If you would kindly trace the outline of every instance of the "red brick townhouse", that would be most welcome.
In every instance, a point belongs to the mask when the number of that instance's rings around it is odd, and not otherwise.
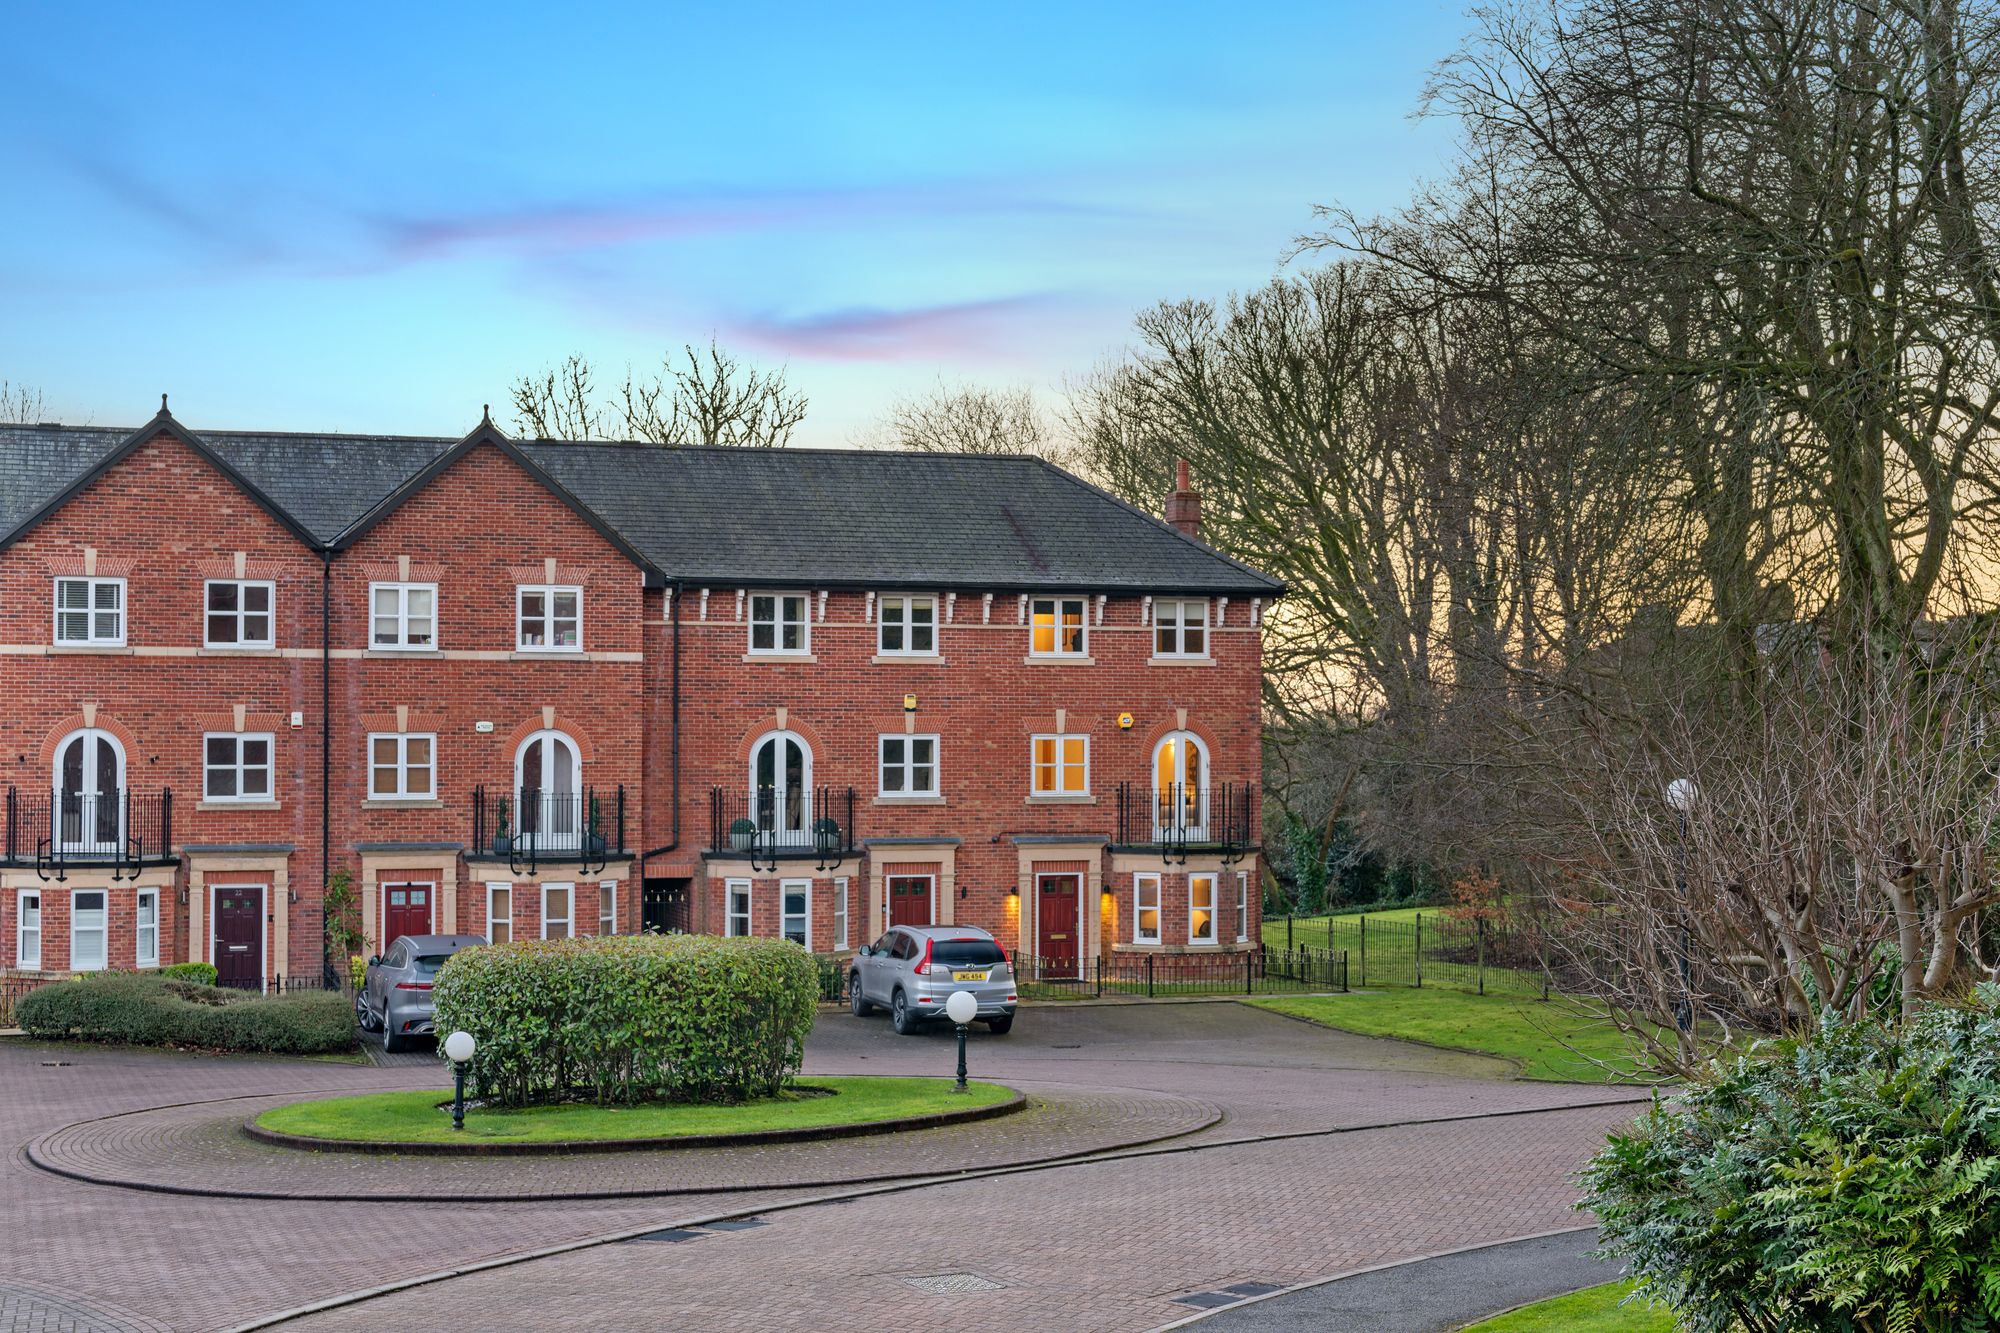
[[[1035,459],[514,441],[485,421],[463,440],[188,431],[163,407],[139,430],[0,425],[0,970],[56,973],[206,959],[241,986],[321,973],[325,885],[346,871],[371,945],[422,930],[526,938],[668,929],[787,936],[822,954],[854,949],[893,922],[978,923],[1058,975],[1116,951],[1232,952],[1256,945],[1261,620],[1281,586],[1198,542],[1199,500],[1182,474],[1165,523]]]

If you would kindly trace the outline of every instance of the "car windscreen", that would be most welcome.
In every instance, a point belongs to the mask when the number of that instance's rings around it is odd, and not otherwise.
[[[434,976],[441,967],[452,955],[448,953],[441,954],[419,955],[413,960],[414,969],[422,976]]]
[[[993,966],[1005,960],[1001,949],[993,942],[986,940],[962,939],[958,940],[938,940],[932,947],[933,962],[954,966]]]

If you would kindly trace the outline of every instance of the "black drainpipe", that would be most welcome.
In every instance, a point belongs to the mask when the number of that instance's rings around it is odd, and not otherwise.
[[[337,974],[328,944],[329,919],[325,903],[327,882],[330,878],[331,814],[330,810],[331,738],[330,677],[331,621],[331,548],[322,550],[323,571],[322,584],[322,648],[321,655],[322,697],[321,746],[322,750],[321,815],[322,874],[321,879],[323,980],[329,987],[337,982]]]
[[[681,762],[680,758],[681,704],[681,609],[683,583],[676,579],[671,588],[671,608],[670,765],[670,779],[672,794],[671,839],[666,845],[643,852],[639,862],[640,886],[642,893],[647,863],[653,858],[677,849],[680,839],[681,805]]]

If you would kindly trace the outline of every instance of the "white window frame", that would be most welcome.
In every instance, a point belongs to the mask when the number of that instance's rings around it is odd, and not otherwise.
[[[617,882],[608,880],[599,882],[598,931],[599,936],[615,936],[618,932],[617,899]]]
[[[1236,874],[1237,888],[1237,907],[1236,938],[1237,942],[1245,942],[1248,938],[1247,924],[1248,920],[1247,906],[1248,896],[1248,872],[1239,870]]]
[[[17,889],[16,902],[16,928],[17,942],[16,967],[26,970],[40,970],[42,965],[44,923],[41,889]],[[27,925],[29,902],[33,899],[34,926],[31,932]],[[28,938],[31,933],[35,939],[32,954],[28,948]]]
[[[486,937],[489,943],[500,943],[494,937],[493,927],[496,921],[504,923],[508,929],[508,944],[514,941],[512,909],[514,886],[512,882],[488,881],[487,886]],[[502,894],[506,895],[506,911],[504,915],[495,915],[495,901]]]
[[[1219,940],[1218,918],[1219,912],[1220,876],[1214,872],[1198,872],[1188,875],[1188,896],[1189,904],[1188,927],[1188,942],[1190,946],[1218,944]],[[1206,935],[1197,935],[1194,930],[1196,906],[1196,885],[1205,881],[1208,887],[1207,911],[1208,915],[1208,929]]]
[[[878,738],[878,794],[882,799],[931,798],[941,795],[941,748],[939,735],[930,733],[883,733]],[[915,742],[929,741],[931,761],[926,766],[917,760]],[[904,759],[893,766],[887,755],[891,742],[903,743]],[[927,788],[920,788],[913,785],[918,769],[928,767],[931,781]],[[892,771],[901,772],[905,786],[900,790],[890,790],[887,779]]]
[[[109,891],[105,889],[76,889],[71,892],[69,919],[70,952],[69,967],[70,972],[84,972],[104,970],[109,967]],[[87,894],[95,894],[102,900],[103,906],[95,910],[101,922],[93,932],[99,939],[99,951],[94,962],[81,956],[78,949],[79,940],[86,933],[79,927],[80,913],[77,902],[80,897]]]
[[[753,931],[753,882],[748,879],[727,879],[725,883],[725,937],[750,937]],[[740,892],[742,896],[742,910],[740,914],[736,911],[736,895]]]
[[[541,936],[543,940],[573,938],[576,908],[574,883],[546,882],[541,885]],[[566,896],[566,912],[559,918],[551,916],[549,909],[551,891],[561,890]],[[553,921],[560,921],[562,928],[561,935],[551,935],[550,926]]]
[[[52,591],[53,618],[52,625],[52,642],[60,646],[121,647],[127,644],[127,580],[123,577],[59,576],[53,580]],[[63,602],[63,586],[81,584],[86,588],[84,608],[64,607]],[[69,637],[63,634],[63,615],[77,614],[80,610],[85,617],[85,636]],[[116,588],[116,607],[100,608],[96,602],[100,588]],[[116,617],[116,635],[106,635],[99,632],[98,618],[108,613]]]
[[[835,949],[844,950],[850,947],[849,909],[850,893],[850,878],[843,876],[834,878],[834,919]]]
[[[556,654],[579,653],[583,651],[584,591],[580,585],[549,584],[518,584],[516,603],[517,651]],[[536,644],[529,643],[527,633],[528,614],[525,607],[526,597],[537,594],[542,597],[544,610],[539,618],[544,624],[544,642]],[[574,596],[574,614],[560,617],[555,610],[555,599],[562,595]],[[562,644],[554,641],[561,623],[574,620],[574,643]]]
[[[789,926],[794,920],[799,922],[803,939],[799,941],[807,952],[812,952],[812,897],[813,881],[809,878],[788,878],[779,880],[780,909],[779,938],[790,939]],[[802,913],[795,915],[787,911],[787,900],[792,892],[802,892],[804,900]]]
[[[1087,795],[1090,790],[1089,757],[1089,738],[1087,734],[1073,733],[1042,733],[1031,736],[1030,764],[1031,772],[1030,793],[1036,796],[1070,796]],[[1045,788],[1040,785],[1042,767],[1036,750],[1044,742],[1053,742],[1055,749],[1053,771],[1056,786]],[[1079,742],[1083,751],[1081,763],[1081,786],[1072,788],[1064,784],[1064,774],[1076,765],[1070,764],[1065,754],[1070,742]]]
[[[270,733],[207,732],[202,735],[202,802],[207,803],[266,803],[275,799],[275,736]],[[210,763],[209,744],[217,739],[233,742],[235,759],[232,764],[218,766]],[[234,774],[235,795],[217,795],[209,790],[211,771]],[[266,747],[266,759],[264,765],[245,765],[243,758],[244,742],[263,741]],[[253,794],[245,792],[243,779],[246,772],[255,771],[261,767],[264,777],[264,792]]]
[[[413,732],[409,733],[369,733],[367,740],[366,766],[367,770],[366,799],[372,801],[425,800],[437,799],[437,737],[435,733]],[[428,764],[429,784],[427,789],[417,790],[410,787],[411,766],[408,759],[408,742],[419,739],[428,743],[429,760]],[[378,768],[391,768],[397,773],[397,791],[390,793],[378,792],[375,787],[375,775]],[[396,743],[396,759],[392,766],[378,764],[375,757],[377,744],[380,740]]]
[[[877,654],[883,656],[932,658],[939,656],[938,637],[938,600],[934,595],[888,594],[877,598]],[[914,646],[918,628],[927,630],[931,644],[923,649]],[[900,630],[903,640],[903,647],[891,647],[887,641],[891,629]],[[920,627],[914,618],[917,607],[927,609],[929,620]],[[893,605],[899,614],[892,623],[889,612]]]
[[[1154,657],[1201,660],[1209,657],[1210,632],[1209,617],[1210,603],[1207,598],[1163,598],[1153,602],[1153,653]],[[1200,631],[1200,649],[1193,651],[1187,649],[1188,636],[1191,629]],[[1160,643],[1163,634],[1169,637],[1172,646],[1163,648]],[[1170,619],[1165,614],[1170,607],[1175,609]],[[1189,613],[1197,611],[1200,618],[1196,619]]]
[[[142,969],[158,967],[160,962],[160,892],[157,888],[139,888],[135,895],[135,967]],[[145,922],[145,912],[150,901],[152,923],[149,927]],[[148,938],[149,931],[151,938],[149,947]]]
[[[1089,598],[1080,596],[1030,596],[1028,603],[1028,616],[1030,635],[1029,656],[1033,658],[1072,660],[1089,656]],[[1045,603],[1052,605],[1051,647],[1044,651],[1036,646],[1038,607]],[[1062,632],[1065,607],[1073,605],[1078,612],[1078,646],[1073,650],[1062,648]]]
[[[747,596],[746,615],[748,652],[757,656],[808,656],[811,651],[812,599],[810,594],[802,591],[751,591]],[[795,624],[799,632],[799,644],[795,647],[784,647],[784,631]],[[759,627],[770,630],[771,647],[759,647],[757,641]],[[787,603],[796,599],[799,613],[796,621],[786,615]],[[771,603],[771,615],[760,620],[758,613],[759,601]]]
[[[440,607],[439,584],[432,582],[411,582],[381,581],[370,583],[368,613],[369,637],[368,642],[370,650],[385,652],[438,652]],[[410,593],[424,591],[430,593],[430,629],[428,642],[414,643],[410,641]],[[392,616],[396,624],[396,636],[391,642],[378,638],[376,621],[386,615]],[[385,613],[378,610],[378,596],[385,591],[396,595],[394,612]]]
[[[1158,873],[1142,872],[1133,876],[1133,940],[1135,944],[1161,944],[1163,937],[1163,904],[1161,900],[1161,877]],[[1144,914],[1149,907],[1147,891],[1150,886],[1150,908],[1154,916],[1154,928],[1149,934],[1143,926]]]
[[[204,582],[202,617],[204,647],[223,649],[267,649],[275,646],[275,621],[276,607],[275,582],[266,580],[232,579],[211,579]],[[212,591],[221,585],[237,589],[237,608],[233,611],[217,611],[210,606]],[[220,642],[212,636],[212,618],[226,618],[234,623],[237,638]],[[260,612],[246,610],[243,604],[245,591],[253,588],[262,589],[266,594],[266,609]],[[266,622],[266,635],[260,639],[245,637],[244,623],[247,616],[263,615]]]

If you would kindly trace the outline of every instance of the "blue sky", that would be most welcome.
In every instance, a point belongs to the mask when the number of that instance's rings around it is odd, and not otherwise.
[[[799,443],[848,444],[895,399],[945,380],[1054,387],[1127,345],[1133,312],[1162,298],[1222,295],[1269,279],[1317,202],[1391,208],[1446,158],[1447,128],[1411,120],[1425,73],[1466,27],[1456,3],[944,6],[431,5],[326,7],[26,5],[9,8],[10,71],[0,90],[0,378],[39,387],[60,419],[118,425],[142,420],[162,389],[190,426],[458,434],[517,376],[579,351],[613,372],[710,333],[751,361],[783,365],[813,403]]]

